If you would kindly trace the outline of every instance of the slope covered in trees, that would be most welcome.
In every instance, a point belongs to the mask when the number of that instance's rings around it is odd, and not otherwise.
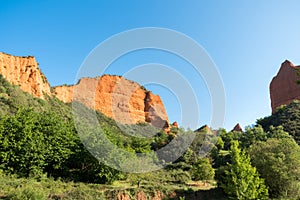
[[[176,189],[176,184],[186,184],[193,179],[208,182],[213,179],[214,171],[211,166],[211,160],[205,159],[205,165],[199,167],[200,158],[195,151],[190,150],[193,156],[190,160],[186,167],[182,158],[167,168],[156,172],[143,175],[124,173],[109,167],[95,158],[86,148],[82,143],[78,135],[73,121],[72,106],[64,103],[55,98],[47,96],[45,100],[35,98],[29,94],[22,91],[19,86],[11,85],[0,75],[0,173],[15,175],[20,178],[32,178],[36,180],[41,180],[44,176],[70,181],[90,183],[111,184],[115,181],[124,181],[137,185],[150,185],[154,189],[157,182],[164,182],[173,185]],[[134,153],[152,153],[154,161],[160,158],[155,156],[154,151],[163,147],[174,139],[176,135],[182,133],[187,134],[193,131],[187,131],[173,126],[168,134],[144,123],[133,125],[122,125],[100,113],[96,112],[97,118],[101,127],[109,141],[126,151]],[[0,184],[0,195],[11,195],[4,190],[15,191],[20,185],[11,186],[10,184],[4,186]],[[113,159],[125,159],[121,155],[117,155],[112,152],[107,152],[109,157]],[[93,138],[93,130],[86,133],[85,137]],[[82,105],[78,107],[84,110],[83,114],[91,111]],[[208,168],[205,173],[199,171],[198,167]],[[155,135],[151,138],[143,137],[156,131]],[[199,131],[198,137],[203,138],[206,133]],[[95,146],[100,145],[102,140],[93,142]],[[168,156],[172,156],[173,151],[170,151]],[[125,133],[131,132],[131,136]],[[212,187],[208,183],[206,187]],[[4,180],[6,176],[1,175]],[[37,191],[33,190],[33,194]]]
[[[288,132],[291,136],[293,136],[297,143],[300,144],[300,102],[296,100],[295,99],[292,103],[287,106],[282,106],[277,109],[275,113],[270,116],[257,120],[257,124],[261,125],[265,131],[269,131],[270,130],[273,125],[273,127],[282,126],[284,130],[284,131]]]
[[[200,196],[207,199],[226,199],[230,197],[236,199],[267,199],[268,197],[276,199],[296,199],[300,197],[299,181],[300,171],[300,148],[295,141],[298,137],[298,122],[299,102],[294,102],[289,106],[280,108],[274,115],[258,120],[257,125],[247,128],[243,131],[234,131],[228,132],[223,129],[215,131],[205,128],[196,131],[186,130],[173,126],[168,134],[144,123],[133,125],[122,125],[100,113],[96,112],[97,119],[102,130],[109,141],[128,152],[134,153],[150,153],[152,161],[172,157],[174,153],[171,149],[163,156],[154,153],[171,142],[180,134],[194,134],[195,138],[184,154],[165,168],[154,172],[139,174],[121,172],[106,165],[94,157],[83,144],[76,130],[72,112],[72,106],[49,96],[45,100],[37,99],[24,92],[17,86],[13,86],[0,76],[0,181],[0,196],[10,199],[33,199],[34,195],[48,197],[52,199],[93,199],[97,198],[106,199],[120,199],[128,194],[116,192],[121,188],[131,188],[133,193],[137,195],[142,191],[146,191],[151,195],[155,190],[170,196],[174,192],[178,194],[174,199],[181,197],[188,199],[194,199]],[[69,196],[75,188],[58,191],[46,184],[51,181],[59,185],[64,184],[72,186],[76,182],[99,184],[106,184],[105,189],[99,189],[99,185],[94,187],[105,193],[94,192],[93,186],[73,186],[89,192],[75,196]],[[89,125],[85,123],[86,131],[84,137],[95,146],[104,145],[102,139],[96,137],[95,132],[99,129],[90,129]],[[129,157],[107,150],[105,155],[112,159],[118,159],[126,161]],[[77,108],[82,110],[82,117],[92,111],[79,103]],[[40,184],[41,190],[35,190],[31,183]],[[212,189],[207,194],[200,189]],[[125,185],[114,188],[114,183]],[[154,132],[153,137],[144,137]],[[138,166],[137,162],[127,167]],[[178,143],[175,149],[180,147],[181,143]],[[66,182],[53,181],[59,179]],[[92,190],[94,195],[89,196]]]

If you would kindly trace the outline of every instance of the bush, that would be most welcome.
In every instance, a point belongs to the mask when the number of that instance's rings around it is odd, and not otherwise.
[[[213,169],[209,159],[207,158],[201,158],[203,159],[199,159],[193,166],[193,178],[198,181],[198,180],[202,180],[206,181],[209,180],[213,180],[214,178],[215,173],[214,169]]]
[[[28,186],[20,187],[19,187],[11,193],[8,197],[12,200],[40,200],[47,199],[47,193],[40,189],[38,189],[33,186],[27,185]]]

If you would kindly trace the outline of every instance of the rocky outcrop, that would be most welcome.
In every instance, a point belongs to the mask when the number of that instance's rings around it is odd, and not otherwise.
[[[212,132],[211,128],[207,125],[204,125],[202,126],[196,130],[195,131],[195,132],[199,132],[204,131],[207,133],[211,133]]]
[[[65,103],[68,103],[72,101],[73,95],[74,86],[62,85],[64,86],[57,86],[53,88],[52,89],[52,93],[55,97],[59,99]]]
[[[24,57],[14,56],[0,52],[0,74],[11,83],[15,85],[19,85],[22,90],[31,94],[36,97],[44,99],[46,95],[51,95],[50,86],[46,78],[43,73],[39,70],[38,64],[33,56]]]
[[[120,193],[122,192],[118,193],[117,198],[117,200],[131,200],[130,196],[128,194],[124,193]]]
[[[123,78],[120,76],[105,75],[100,77],[92,78],[83,78],[75,85],[68,86],[68,85],[59,86],[52,88],[52,92],[49,84],[46,78],[39,68],[38,64],[33,56],[23,57],[9,55],[4,53],[0,53],[0,74],[11,83],[15,85],[19,85],[22,90],[31,94],[36,97],[45,99],[46,95],[55,96],[62,101],[66,103],[76,100],[95,110],[99,111],[121,123],[130,124],[141,122],[147,122],[157,127],[162,128],[168,127],[168,117],[162,101],[158,95],[154,95],[152,92],[148,91],[137,83]]]
[[[155,191],[154,194],[148,195],[143,191],[139,191],[133,198],[130,198],[130,196],[124,192],[119,192],[117,196],[117,200],[161,200],[166,199],[166,195],[159,191]],[[169,197],[172,198],[172,199],[176,197],[176,193],[172,195]]]
[[[178,128],[179,127],[177,122],[176,121],[172,123],[172,126],[176,128]]]
[[[300,69],[300,66],[294,66],[290,61],[286,60],[287,61],[283,62],[279,71],[275,77],[272,80],[270,84],[270,93],[271,101],[272,113],[274,113],[279,106],[283,105],[287,105],[291,103],[294,99],[300,100],[300,86],[296,83],[300,78],[297,74],[297,69]]]
[[[235,131],[242,132],[243,130],[239,123],[237,123],[233,129],[232,132]]]
[[[53,93],[56,97],[64,102],[71,102],[74,100],[78,101],[95,110],[97,110],[121,123],[130,124],[141,122],[147,122],[159,128],[164,128],[168,126],[168,117],[162,101],[158,95],[154,95],[152,92],[148,91],[135,82],[123,78],[120,76],[105,75],[97,78],[82,78],[75,86],[59,86],[53,88]]]
[[[156,127],[167,128],[169,127],[169,123],[168,125],[167,120],[168,119],[167,114],[161,99],[160,96],[156,95],[149,91],[146,91],[146,95],[144,100],[145,104],[144,110],[145,112],[145,121],[150,123]]]

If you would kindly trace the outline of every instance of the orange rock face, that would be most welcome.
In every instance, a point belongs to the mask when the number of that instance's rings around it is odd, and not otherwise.
[[[72,98],[73,98],[73,94],[74,86],[57,86],[52,88],[52,94],[59,99],[65,103],[67,103],[71,102]]]
[[[53,88],[53,93],[56,97],[64,102],[71,102],[76,100],[95,110],[97,110],[121,123],[130,124],[141,122],[147,122],[157,127],[162,128],[168,125],[168,119],[166,111],[160,97],[151,93],[143,88],[138,84],[136,82],[130,81],[119,76],[103,75],[105,76],[94,78],[82,78],[76,86],[59,86]]]
[[[125,79],[120,76],[115,76],[105,75],[101,77],[93,78],[82,78],[77,85],[71,86],[60,86],[54,87],[51,94],[50,86],[45,76],[40,70],[34,56],[21,57],[0,53],[0,73],[11,83],[15,85],[20,85],[22,90],[31,94],[36,97],[44,99],[46,95],[55,96],[62,101],[66,103],[76,100],[95,110],[97,110],[121,123],[130,124],[141,122],[147,122],[159,128],[163,128],[168,126],[168,119],[166,111],[162,102],[159,96],[153,94],[142,87],[138,83]]]
[[[43,73],[39,70],[38,64],[33,56],[23,57],[14,56],[3,53],[0,52],[0,73],[11,83],[15,85],[19,85],[22,90],[31,94],[36,97],[44,99],[45,95],[51,95],[50,86],[46,78]]]
[[[285,61],[281,66],[280,70],[277,74],[272,80],[270,84],[270,93],[271,101],[272,113],[274,113],[278,107],[282,105],[286,105],[290,104],[293,100],[300,100],[300,85],[296,84],[296,81],[300,79],[297,75],[297,70],[295,70],[300,68],[300,66],[295,66],[289,61]]]
[[[146,94],[144,102],[145,102],[145,109],[144,107],[145,115],[145,121],[150,123],[155,126],[161,128],[168,128],[169,126],[169,124],[167,122],[168,118],[163,104],[162,101],[158,95],[154,95],[154,94],[148,91],[144,94]]]

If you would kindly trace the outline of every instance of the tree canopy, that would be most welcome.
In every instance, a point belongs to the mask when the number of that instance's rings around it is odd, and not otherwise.
[[[293,136],[297,143],[300,144],[300,102],[296,100],[287,106],[282,106],[276,110],[276,111],[273,115],[260,119],[257,120],[257,124],[261,125],[266,132],[269,131],[271,126],[275,127],[280,126],[282,126],[284,131],[288,132],[291,136]]]
[[[230,150],[231,163],[227,165],[227,167],[225,170],[225,176],[221,185],[224,190],[231,198],[236,199],[242,200],[257,199],[268,199],[268,190],[264,183],[264,179],[260,178],[258,173],[255,167],[251,166],[250,157],[243,151],[239,149],[239,145],[238,141],[233,141]]]
[[[257,142],[251,146],[249,152],[251,156],[252,162],[266,182],[266,184],[269,188],[271,196],[278,198],[290,198],[295,199],[300,197],[300,190],[299,186],[300,182],[300,148],[293,139],[289,138],[271,138],[264,142]]]

